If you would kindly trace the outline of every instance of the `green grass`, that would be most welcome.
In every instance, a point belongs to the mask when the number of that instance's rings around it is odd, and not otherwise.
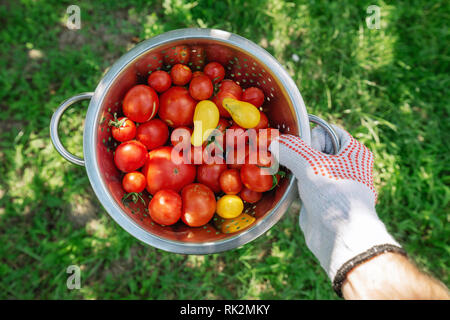
[[[0,66],[0,298],[18,299],[127,298],[163,299],[187,298],[252,299],[337,299],[325,274],[307,248],[298,225],[298,207],[293,207],[275,227],[252,243],[226,253],[203,256],[186,256],[167,253],[142,244],[116,225],[95,198],[84,169],[67,163],[54,150],[49,137],[49,123],[52,113],[63,100],[77,93],[94,90],[107,67],[134,45],[133,37],[143,40],[172,29],[186,27],[207,27],[224,29],[244,36],[266,48],[284,65],[299,86],[309,112],[343,126],[375,153],[376,184],[379,192],[378,214],[420,267],[449,285],[449,169],[449,70],[448,34],[449,6],[443,1],[344,1],[334,4],[324,1],[304,1],[284,2],[279,0],[217,1],[213,0],[119,1],[80,2],[82,30],[70,31],[65,28],[65,10],[73,1],[39,1],[23,0],[0,3]],[[87,103],[67,112],[61,125],[64,142],[72,152],[82,156],[82,129]],[[366,8],[372,4],[379,4],[382,15],[380,30],[368,29],[365,24]],[[66,268],[73,263],[82,267],[81,290],[68,290]],[[29,57],[38,50],[43,57]],[[300,58],[297,63],[291,58],[294,53]]]

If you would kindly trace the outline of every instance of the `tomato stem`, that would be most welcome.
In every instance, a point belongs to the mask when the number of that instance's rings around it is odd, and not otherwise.
[[[109,126],[113,126],[117,128],[118,128],[122,127],[127,119],[128,118],[123,118],[123,119],[119,121],[117,118],[117,113],[114,113],[114,121],[112,120],[110,120],[108,124]]]

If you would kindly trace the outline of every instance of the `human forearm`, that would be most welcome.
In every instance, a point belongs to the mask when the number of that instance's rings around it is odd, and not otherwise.
[[[345,299],[450,299],[450,295],[448,290],[443,284],[421,272],[404,256],[396,253],[395,253],[383,253],[359,265],[349,272],[342,286],[342,292]]]

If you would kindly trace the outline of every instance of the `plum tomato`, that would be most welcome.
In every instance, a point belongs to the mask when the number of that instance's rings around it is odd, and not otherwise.
[[[224,163],[221,164],[214,163],[210,164],[203,164],[198,166],[197,173],[197,181],[207,186],[215,193],[221,193],[221,187],[219,181],[220,175],[227,169],[227,165]]]
[[[148,85],[158,92],[159,93],[161,93],[169,89],[172,83],[172,80],[170,76],[166,71],[159,70],[157,71],[152,72],[148,78]]]
[[[224,78],[225,74],[225,70],[223,66],[220,63],[216,62],[209,62],[205,67],[203,71],[211,80],[214,84],[220,83]]]
[[[121,117],[117,119],[115,114],[115,120],[110,120],[108,125],[112,127],[111,132],[114,139],[120,142],[123,142],[131,140],[135,137],[136,133],[136,126],[134,122],[125,117]]]
[[[123,142],[116,148],[114,156],[114,161],[118,169],[124,172],[130,172],[135,171],[144,165],[148,157],[147,148],[141,143],[139,141],[131,140],[132,141]]]
[[[188,46],[184,45],[180,45],[173,47],[169,48],[165,53],[163,50],[164,58],[164,63],[165,65],[186,64],[189,62],[190,58],[190,49]]]
[[[147,184],[145,176],[142,173],[137,171],[127,173],[123,178],[122,181],[122,185],[124,189],[127,193],[138,193],[143,192]]]
[[[269,174],[269,169],[264,167],[259,167],[254,164],[245,164],[241,167],[240,172],[241,180],[245,187],[251,190],[258,192],[264,192],[270,190],[273,186],[273,178],[271,174]]]
[[[240,195],[241,199],[249,203],[255,203],[259,201],[262,197],[262,193],[261,192],[257,192],[249,189],[244,186],[241,191],[239,195]]]
[[[248,102],[252,104],[256,107],[258,108],[263,104],[264,100],[264,94],[262,90],[256,87],[250,87],[245,90],[242,95],[242,101]]]
[[[126,117],[133,121],[141,123],[148,121],[154,117],[157,114],[159,106],[159,100],[156,91],[152,88],[146,85],[136,85],[129,90],[126,94],[123,103],[123,112]]]
[[[189,92],[192,97],[193,98],[197,100],[204,100],[208,99],[212,96],[213,92],[213,85],[209,77],[205,75],[198,75],[191,80],[189,87]]]
[[[141,124],[137,129],[136,138],[147,147],[148,151],[164,145],[168,139],[169,133],[168,127],[166,123],[159,119],[154,119],[147,122]]]
[[[182,64],[175,64],[170,71],[170,75],[172,79],[173,84],[179,86],[183,86],[187,84],[192,78],[192,73],[191,69],[187,66]]]
[[[172,190],[159,190],[153,197],[149,204],[148,208],[150,217],[156,222],[162,225],[166,226],[175,224],[180,218],[182,213],[182,199],[180,195],[176,192]]]
[[[182,201],[182,213],[181,218],[184,223],[192,227],[198,227],[207,224],[212,218],[216,210],[216,201],[214,193],[210,188],[203,184],[197,183],[193,183],[184,187],[181,193]]]
[[[221,188],[224,193],[234,195],[238,194],[241,190],[242,188],[242,184],[240,176],[239,170],[235,169],[228,169],[221,173],[219,180],[219,183]]]
[[[196,105],[196,101],[190,96],[189,92],[186,88],[182,87],[175,87],[177,86],[171,88],[165,92],[160,96],[160,102],[159,117],[164,121],[171,127],[187,126],[191,126],[193,123],[193,118]]]
[[[195,165],[178,162],[172,159],[172,155],[173,147],[169,146],[163,146],[165,147],[160,147],[149,152],[148,160],[141,172],[147,177],[147,191],[153,195],[160,190],[169,189],[178,192],[186,185],[192,183],[195,179],[196,173],[196,169]]]

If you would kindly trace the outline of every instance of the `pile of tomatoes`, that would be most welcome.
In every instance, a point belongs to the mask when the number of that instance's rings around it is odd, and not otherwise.
[[[148,212],[152,220],[164,226],[172,225],[180,221],[191,227],[203,226],[212,220],[215,214],[226,220],[241,218],[248,223],[238,227],[235,231],[241,230],[256,220],[243,212],[245,202],[255,204],[262,198],[263,193],[276,187],[282,177],[280,174],[263,174],[272,164],[272,158],[269,151],[267,157],[258,155],[256,163],[249,163],[248,159],[251,153],[258,149],[260,129],[266,129],[267,143],[279,134],[278,130],[269,127],[268,117],[261,110],[260,120],[256,128],[256,139],[250,140],[246,135],[247,130],[238,126],[222,104],[223,99],[230,98],[251,103],[260,110],[265,100],[263,91],[255,86],[244,90],[233,80],[225,79],[225,69],[219,62],[210,62],[200,71],[193,72],[187,64],[177,63],[168,71],[159,70],[151,72],[145,84],[137,84],[127,92],[123,101],[121,118],[114,115],[114,119],[109,122],[113,138],[120,143],[114,151],[114,163],[123,174],[122,183],[126,198],[148,192],[151,199],[148,205]],[[193,130],[193,119],[196,106],[201,100],[210,100],[218,107],[220,118],[217,128],[223,136],[216,136],[199,147],[192,146],[190,138]],[[223,162],[210,162],[207,156],[212,154],[210,148],[217,150],[227,150],[232,149],[236,152],[222,154]],[[231,129],[238,130],[239,134],[245,136],[243,146],[235,145],[235,139],[227,139],[226,132]],[[186,152],[180,161],[174,161],[174,149],[182,146]]]

